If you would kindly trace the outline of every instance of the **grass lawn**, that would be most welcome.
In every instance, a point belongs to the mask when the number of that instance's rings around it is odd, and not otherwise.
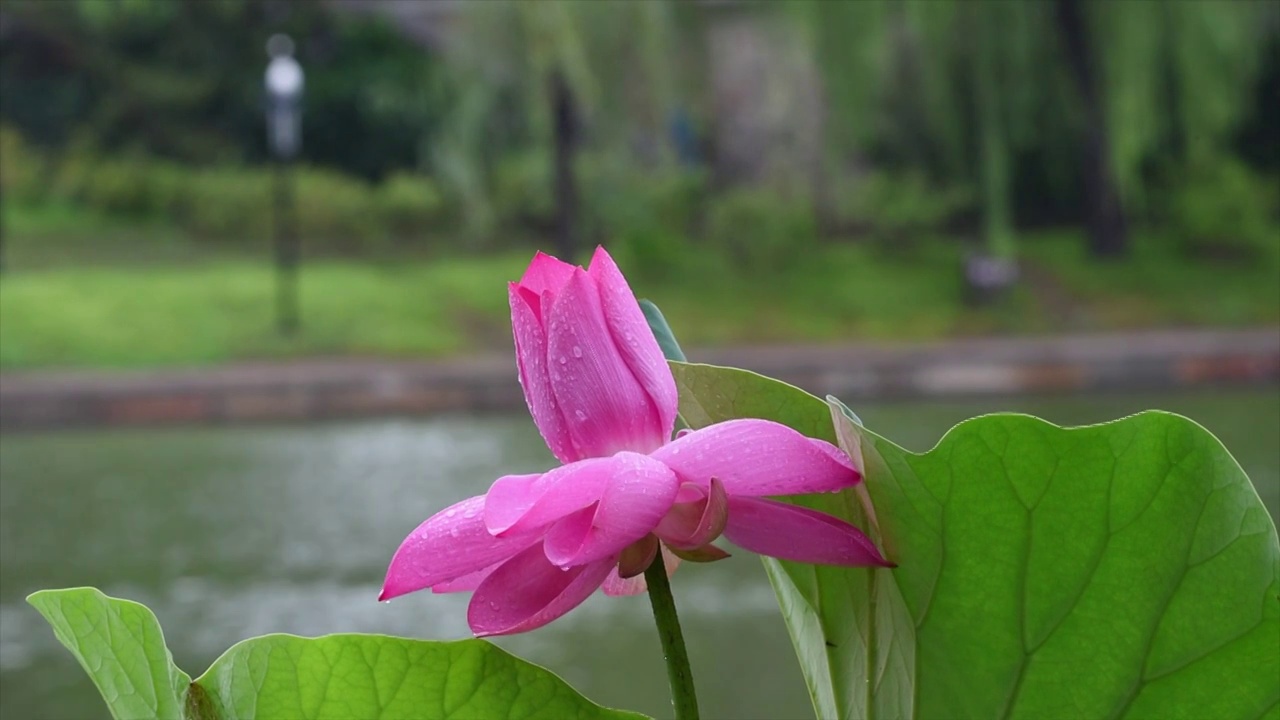
[[[0,367],[139,367],[211,364],[236,360],[315,356],[437,357],[511,348],[505,282],[519,277],[532,252],[521,250],[480,257],[451,257],[381,262],[328,259],[308,261],[301,279],[302,329],[296,337],[282,338],[274,331],[273,276],[267,260],[217,256],[196,262],[164,262],[70,267],[48,258],[30,239],[14,243],[11,268],[0,280]],[[753,342],[919,339],[964,335],[1182,325],[1245,326],[1280,322],[1280,261],[1229,265],[1186,262],[1155,237],[1140,237],[1132,259],[1101,265],[1087,261],[1076,233],[1053,233],[1024,238],[1024,256],[1037,272],[1000,307],[973,309],[961,304],[960,249],[953,243],[922,244],[912,258],[889,258],[865,245],[830,243],[791,266],[754,280],[729,271],[714,257],[698,257],[666,278],[632,277],[633,289],[661,306],[683,343],[689,346]],[[160,228],[137,245],[172,249],[177,257],[187,252]]]
[[[1242,326],[1280,322],[1280,227],[1275,229],[1274,244],[1264,256],[1250,262],[1184,258],[1170,238],[1157,234],[1136,235],[1130,256],[1123,260],[1101,263],[1090,262],[1077,232],[1050,232],[1026,242],[1025,259],[1053,273],[1074,302],[1077,322],[1098,327],[1185,326]]]
[[[52,202],[35,205],[7,203],[3,206],[5,231],[4,259],[6,267],[27,270],[106,264],[131,266],[199,262],[232,252],[215,244],[194,242],[170,224],[157,221],[130,220],[103,214],[92,209]]]

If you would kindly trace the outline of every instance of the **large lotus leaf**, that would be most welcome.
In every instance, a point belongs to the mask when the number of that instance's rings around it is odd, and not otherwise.
[[[344,634],[312,638],[273,634],[244,641],[227,650],[195,683],[173,664],[155,616],[142,604],[108,597],[92,587],[35,592],[28,600],[51,624],[59,640],[74,654],[101,692],[113,717],[121,720],[152,718],[199,720],[266,718],[321,719],[446,718],[635,720],[639,715],[606,709],[588,701],[552,673],[513,656],[484,640],[433,642],[374,635]]]
[[[868,529],[899,567],[893,570],[839,569],[765,560],[821,718],[1018,718],[1280,718],[1280,550],[1274,525],[1244,472],[1217,439],[1190,419],[1153,411],[1101,425],[1065,429],[1025,415],[989,415],[959,424],[926,454],[911,453],[863,428],[834,400],[830,405],[789,385],[737,369],[674,363],[683,418],[695,428],[735,417],[764,417],[840,444],[865,466],[863,498],[855,491],[804,498],[803,503],[846,518]]]

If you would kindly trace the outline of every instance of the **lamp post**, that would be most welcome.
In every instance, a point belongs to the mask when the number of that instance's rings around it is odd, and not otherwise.
[[[305,73],[293,56],[294,43],[287,35],[275,34],[268,40],[266,48],[270,59],[265,74],[267,132],[275,168],[273,180],[273,228],[275,256],[277,300],[277,320],[279,331],[286,335],[294,333],[299,325],[298,272],[300,249],[296,228],[291,163],[300,149],[301,137],[300,115]]]

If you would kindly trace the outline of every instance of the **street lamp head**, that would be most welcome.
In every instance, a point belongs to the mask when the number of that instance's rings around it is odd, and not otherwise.
[[[294,52],[294,44],[292,40],[288,35],[278,33],[272,35],[268,40],[266,46],[267,53],[270,57],[287,56],[292,56]]]
[[[266,89],[271,96],[282,99],[294,99],[301,95],[304,83],[304,74],[298,62],[289,54],[275,54],[268,65],[265,77]],[[283,36],[273,36],[282,38],[291,44],[289,40]]]
[[[297,154],[300,144],[300,122],[301,102],[304,86],[304,74],[300,65],[293,56],[294,43],[287,35],[275,34],[267,42],[267,52],[271,57],[264,76],[264,83],[267,96],[267,118],[269,143],[276,156],[284,159],[291,158]]]

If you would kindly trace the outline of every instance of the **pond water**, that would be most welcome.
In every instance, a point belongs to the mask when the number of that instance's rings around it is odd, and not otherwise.
[[[418,593],[385,605],[374,602],[388,560],[403,536],[424,518],[460,497],[481,493],[499,474],[547,468],[553,463],[528,417],[452,417],[425,420],[393,420],[298,426],[121,430],[0,436],[0,717],[62,719],[107,717],[91,683],[23,597],[36,589],[86,585],[143,602],[157,612],[178,665],[195,676],[234,641],[271,631],[312,636],[345,630],[438,639],[466,637],[465,595]],[[683,568],[673,579],[704,712],[707,718],[798,718],[811,716],[808,699],[768,583],[758,559],[743,553],[719,564]],[[867,425],[912,450],[927,450],[954,422],[997,409],[1025,411],[1065,425],[1098,422],[1152,407],[1188,414],[1217,434],[1249,473],[1275,518],[1280,509],[1280,394],[1268,389],[1165,396],[1119,396],[880,404],[855,406]],[[670,717],[663,665],[645,597],[614,599],[596,594],[582,607],[546,628],[498,642],[523,657],[552,669],[599,703]]]

